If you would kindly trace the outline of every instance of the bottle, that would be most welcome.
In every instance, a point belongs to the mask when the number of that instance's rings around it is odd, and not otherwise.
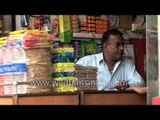
[[[16,45],[13,50],[13,59],[12,64],[13,62],[12,67],[13,72],[12,70],[13,77],[12,81],[14,82],[15,81],[21,82],[22,81],[26,81],[26,55],[24,49],[22,47],[21,42],[16,42]],[[27,91],[27,86],[25,85],[18,85],[17,87],[17,91],[16,92],[14,89],[13,94],[17,93],[20,94],[25,94]]]
[[[11,43],[9,43],[6,48],[5,47],[3,54],[4,52],[3,56],[4,55],[3,59],[4,71],[4,83],[12,83],[12,51],[13,47]],[[6,85],[8,86],[4,86],[4,94],[7,95],[5,94],[9,95],[7,94],[12,94],[12,85]]]
[[[2,45],[2,47],[0,49],[0,84],[3,84],[4,82],[4,71],[3,66],[4,68],[3,61],[3,52],[6,47],[6,45]],[[0,86],[0,94],[3,95],[4,93],[4,86]]]

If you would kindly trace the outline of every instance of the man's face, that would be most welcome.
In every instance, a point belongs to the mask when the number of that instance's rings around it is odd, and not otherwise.
[[[104,45],[104,52],[105,56],[112,58],[111,59],[116,61],[122,59],[124,47],[124,39],[119,35],[110,35],[109,39]]]

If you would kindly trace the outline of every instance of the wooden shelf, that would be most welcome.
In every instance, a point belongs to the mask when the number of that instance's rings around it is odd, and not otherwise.
[[[101,39],[102,38],[102,34],[97,34],[83,33],[73,33],[73,38],[89,38],[87,39],[91,38],[90,39],[94,38],[97,39]]]

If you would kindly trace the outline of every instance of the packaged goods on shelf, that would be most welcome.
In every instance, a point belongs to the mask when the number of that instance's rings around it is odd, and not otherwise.
[[[70,87],[70,84],[67,84],[63,82],[65,82],[74,81],[75,79],[75,63],[74,48],[70,47],[66,47],[62,48],[54,48],[52,51],[52,58],[53,70],[52,77],[53,81],[56,81],[60,84],[59,85],[58,87],[57,85],[55,91],[60,92],[73,92],[73,87]],[[63,86],[62,84],[63,83]]]
[[[11,32],[10,33],[9,37],[7,41],[9,43],[14,43],[18,41],[22,42],[22,46],[26,49],[33,48],[47,48],[51,47],[51,42],[52,36],[50,34],[49,35],[47,31],[39,30],[21,30],[17,31]]]
[[[61,15],[59,16],[60,26],[60,38],[61,42],[71,42],[71,34],[70,21],[70,16],[68,15]]]
[[[75,70],[75,63],[65,63],[67,62],[64,63],[60,62],[62,63],[57,63],[53,64],[53,71],[56,72],[74,72]]]
[[[52,63],[63,62],[74,62],[75,60],[74,53],[72,52],[68,52],[64,53],[57,53],[53,54],[52,59]]]
[[[83,57],[82,52],[82,45],[80,40],[72,40],[71,43],[71,45],[74,49],[74,54],[76,58],[76,60],[77,60],[82,57]]]
[[[56,39],[60,37],[60,30],[59,17],[58,15],[51,15],[50,17],[51,19],[51,23],[52,25],[51,30],[52,28],[51,32],[54,38]]]
[[[73,37],[78,37],[74,35],[76,34],[81,37],[82,39],[83,37],[90,38],[98,38],[95,36],[99,35],[101,39],[103,33],[108,30],[108,24],[107,17],[106,19],[103,15],[103,17],[99,15],[100,16],[88,15],[78,15],[78,16],[74,18],[74,22],[70,22],[73,23],[72,32],[73,30]],[[78,21],[77,18],[79,18],[79,22],[76,21]],[[78,35],[79,34],[81,33],[81,35]],[[85,35],[88,34],[87,36]],[[73,16],[75,16],[74,14]],[[78,31],[79,29],[79,33]],[[89,37],[90,36],[92,37]]]
[[[89,55],[97,53],[97,49],[98,51],[97,46],[97,42],[94,40],[90,40],[92,41],[81,41],[82,45],[82,52],[84,56],[87,55]]]
[[[53,76],[54,78],[59,77],[64,77],[71,76],[75,76],[75,72],[56,72],[52,74],[54,75]]]
[[[79,32],[80,32],[80,23],[78,15],[71,15],[71,22],[72,28],[72,32],[76,32],[74,33]]]
[[[55,81],[74,81],[76,79],[74,78],[76,77],[72,76],[67,77],[69,76],[65,77],[56,77],[52,79]]]
[[[65,48],[54,48],[52,51],[52,53],[63,53],[70,52],[74,52],[74,48],[70,47],[66,48],[68,47],[63,47]]]

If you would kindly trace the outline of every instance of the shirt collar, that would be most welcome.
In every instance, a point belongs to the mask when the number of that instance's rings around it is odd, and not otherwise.
[[[100,61],[98,61],[99,63],[100,64],[103,60],[104,62],[103,53],[104,52],[101,52],[98,60]]]
[[[99,64],[104,61],[103,52],[101,52],[98,60]],[[121,60],[120,60],[115,63],[118,65],[123,61]],[[123,58],[122,57],[122,59],[123,59]]]

